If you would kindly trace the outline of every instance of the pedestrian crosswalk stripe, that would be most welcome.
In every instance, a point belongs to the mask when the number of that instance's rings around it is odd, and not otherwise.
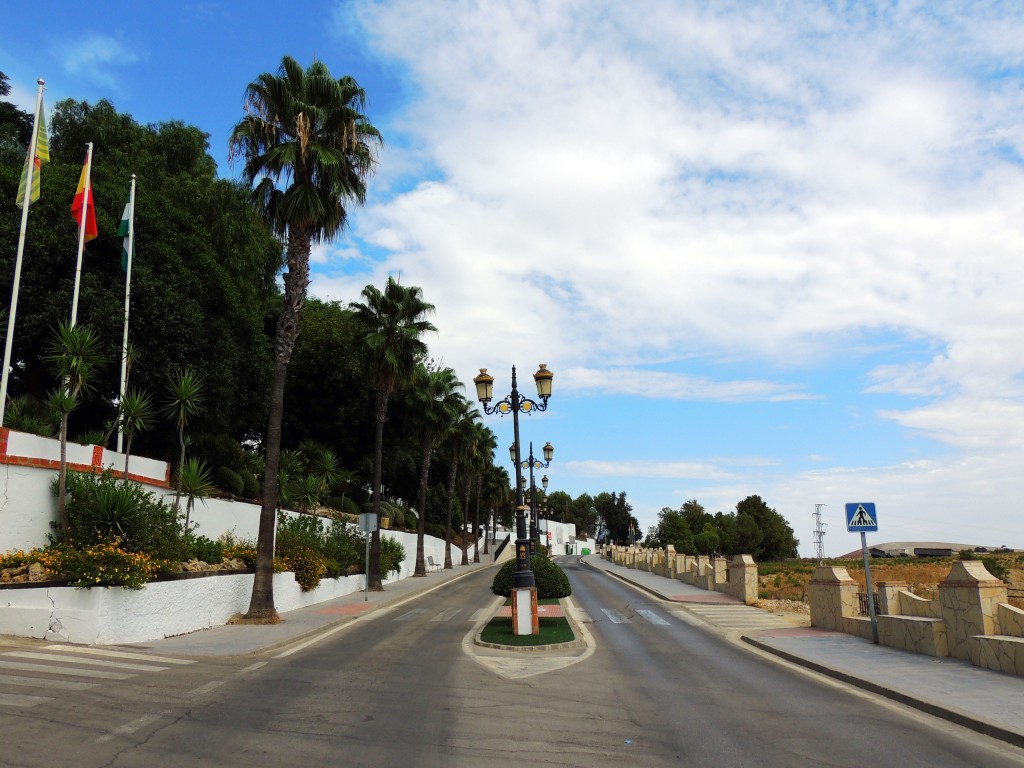
[[[603,607],[602,611],[612,622],[617,624],[630,623],[630,620],[617,610],[611,609],[604,609]]]
[[[486,608],[475,610],[469,619],[470,622],[474,623],[484,618],[486,616],[491,614],[491,610]]]
[[[450,608],[438,614],[431,619],[432,622],[445,622],[455,617],[461,610],[461,608]]]
[[[60,664],[79,664],[118,669],[155,672],[167,670],[167,667],[94,659],[82,657],[69,657],[58,654],[53,654],[19,651],[15,651],[1,654],[6,657],[22,658],[43,661],[54,661]]]
[[[635,612],[651,623],[661,625],[667,625],[670,623],[652,610],[644,609],[639,609]]]
[[[111,680],[126,680],[136,676],[135,674],[112,672],[107,671],[72,667],[61,665],[48,665],[0,660],[0,669],[49,673],[53,673],[83,677]]]
[[[22,695],[8,694],[0,693],[0,706],[7,706],[27,708],[33,707],[46,702],[51,701],[51,697],[45,697]]]
[[[80,646],[54,645],[44,646],[43,650],[76,654],[84,654],[114,658],[130,659],[161,664],[186,665],[194,664],[196,660],[188,659],[182,659],[153,655],[140,652],[130,652]]]
[[[408,621],[418,617],[427,612],[426,609],[414,609],[394,618],[394,621]]]
[[[0,685],[33,687],[75,691],[87,690],[96,687],[98,683],[91,683],[45,678],[0,674]]]

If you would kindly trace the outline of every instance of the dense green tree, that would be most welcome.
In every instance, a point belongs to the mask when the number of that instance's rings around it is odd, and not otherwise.
[[[785,518],[756,495],[752,495],[737,504],[736,513],[739,542],[745,553],[752,554],[757,561],[771,561],[797,557],[798,541]]]
[[[449,465],[447,496],[445,539],[445,555],[444,568],[450,570],[453,566],[451,555],[452,526],[453,518],[452,512],[455,501],[456,480],[460,463],[471,454],[479,414],[474,405],[463,398],[456,416],[452,421],[450,430],[446,434],[442,450],[446,455]],[[464,507],[463,515],[467,514]]]
[[[603,521],[611,540],[620,544],[629,543],[631,539],[637,540],[642,536],[638,520],[631,514],[632,508],[626,499],[626,493],[602,492],[595,497],[594,504],[597,514]]]
[[[115,233],[128,195],[131,173],[138,174],[135,223],[136,256],[133,262],[130,343],[138,352],[129,383],[141,390],[160,391],[169,372],[190,363],[209,384],[209,406],[201,430],[245,438],[264,415],[270,361],[263,316],[275,293],[273,278],[281,259],[280,245],[248,206],[242,189],[232,182],[217,180],[204,133],[180,124],[142,126],[104,101],[95,106],[66,99],[56,104],[50,126],[52,162],[42,167],[40,200],[32,206],[29,218],[12,359],[11,395],[28,394],[40,400],[54,380],[40,356],[53,325],[69,316],[78,230],[67,210],[81,171],[86,139],[94,142],[92,182],[100,235],[85,246],[78,319],[96,330],[110,362],[96,374],[97,396],[72,415],[71,433],[92,431],[114,421],[119,383],[125,278],[120,259],[122,243]],[[0,291],[9,297],[20,211],[14,206],[0,206]],[[169,459],[176,455],[172,433],[154,428],[137,437],[135,451]],[[21,162],[0,166],[0,198],[14,198]]]
[[[657,525],[651,528],[647,538],[647,546],[664,547],[670,545],[674,546],[677,553],[693,555],[697,553],[693,534],[682,512],[665,507],[659,512]]]
[[[268,426],[265,438],[265,468],[256,571],[248,618],[255,621],[279,621],[273,599],[273,562],[277,488],[286,374],[299,328],[299,319],[306,296],[312,243],[331,239],[341,232],[347,220],[346,202],[362,203],[365,199],[365,180],[376,164],[374,150],[382,138],[363,113],[365,93],[351,77],[334,78],[322,62],[316,61],[305,71],[293,58],[285,56],[277,73],[263,73],[246,88],[247,114],[234,127],[230,142],[232,156],[244,158],[243,180],[254,187],[252,197],[271,229],[286,241],[287,271],[284,276],[284,297],[277,323]],[[379,572],[379,544],[376,564]]]

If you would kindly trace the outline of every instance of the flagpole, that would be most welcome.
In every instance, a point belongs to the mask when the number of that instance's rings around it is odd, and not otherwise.
[[[43,92],[45,83],[44,79],[39,78],[34,124],[28,151],[27,172],[24,197],[22,201],[22,213],[14,276],[12,286],[12,295],[9,312],[2,372],[0,376],[0,426],[2,426],[7,398],[8,383],[20,281],[20,277],[27,226],[28,215],[32,193],[33,179],[35,171],[35,155],[37,151],[38,134]]]
[[[71,318],[71,327],[76,326],[81,273],[86,230],[88,218],[89,200],[91,188],[91,165],[93,149],[93,145],[90,141],[87,145],[87,155],[85,173],[85,183],[83,191],[83,202],[81,210],[81,220],[79,230],[77,258]]]
[[[128,338],[132,261],[134,250],[134,213],[136,182],[136,175],[132,173],[128,209],[129,220],[128,228],[126,273],[126,283],[124,307],[124,323],[122,349],[122,360],[119,396],[119,403],[123,406],[123,401],[126,394],[128,359]],[[123,420],[119,419],[116,451],[121,454],[123,443]]]

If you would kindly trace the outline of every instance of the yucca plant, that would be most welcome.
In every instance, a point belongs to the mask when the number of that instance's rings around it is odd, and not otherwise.
[[[127,483],[129,476],[129,462],[133,439],[136,434],[148,428],[154,414],[154,406],[151,398],[148,393],[137,390],[130,389],[125,394],[120,403],[121,430],[124,437],[125,450],[124,479]]]
[[[178,478],[179,482],[176,487],[175,507],[179,509],[182,490],[180,481],[184,473],[186,440],[184,431],[189,419],[199,413],[203,397],[203,384],[202,377],[190,367],[184,367],[168,380],[167,398],[163,406],[163,413],[173,419],[177,428],[180,449]]]
[[[211,495],[215,489],[210,468],[201,460],[195,457],[189,457],[179,467],[177,482],[179,494],[186,498],[186,504],[184,528],[187,533],[189,529],[190,513],[197,499],[202,500]]]

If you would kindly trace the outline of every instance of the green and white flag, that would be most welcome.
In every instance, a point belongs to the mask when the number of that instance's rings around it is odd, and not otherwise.
[[[134,257],[133,227],[132,206],[131,199],[126,205],[118,228],[117,235],[123,237],[122,256],[122,267],[125,272],[128,272],[129,256],[129,248],[131,248],[131,256]]]

